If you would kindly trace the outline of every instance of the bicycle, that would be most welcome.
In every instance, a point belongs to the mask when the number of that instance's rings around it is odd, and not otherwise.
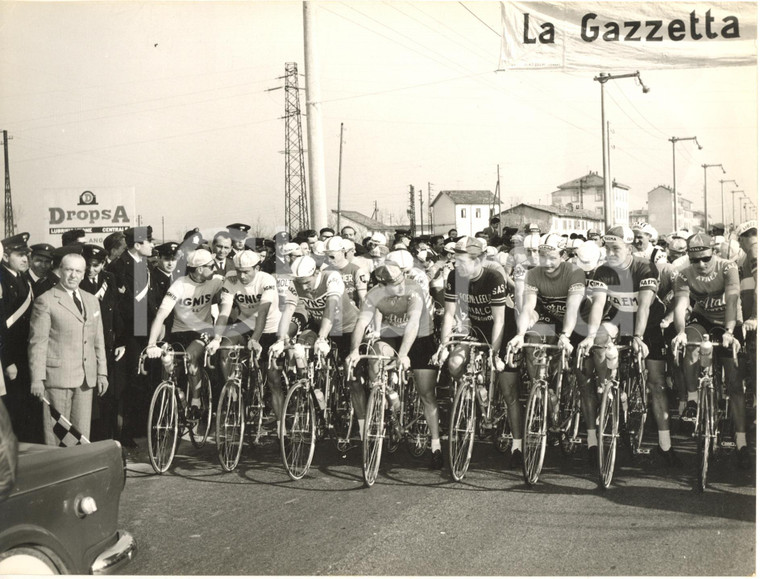
[[[210,430],[212,414],[211,409],[212,394],[210,381],[204,368],[200,368],[200,418],[189,418],[188,413],[190,407],[187,402],[191,397],[189,380],[184,391],[178,387],[177,364],[178,359],[182,361],[183,377],[187,376],[189,356],[181,345],[162,343],[161,347],[162,353],[161,358],[166,376],[154,391],[149,408],[147,437],[149,459],[152,467],[156,473],[162,474],[168,470],[173,460],[180,439],[188,431],[193,446],[200,448],[205,444]],[[141,374],[146,375],[145,364],[147,348],[140,353],[138,369]]]
[[[324,419],[338,451],[345,452],[350,448],[354,423],[354,409],[351,397],[350,389],[346,380],[344,367],[339,359],[337,349],[333,347],[324,361],[322,372],[317,374],[317,389],[321,385],[325,395],[326,403],[324,411]]]
[[[493,382],[490,362],[493,352],[487,342],[475,341],[466,334],[452,334],[449,340],[440,346],[445,352],[456,347],[467,347],[467,366],[462,376],[454,381],[455,393],[451,409],[449,423],[449,462],[454,480],[460,482],[466,474],[470,463],[476,430],[477,414],[476,403],[482,417],[490,415],[489,402],[492,398]],[[440,356],[442,366],[448,356]],[[488,389],[485,385],[487,380]]]
[[[393,391],[393,386],[398,387],[406,382],[405,377],[399,375],[396,356],[379,355],[366,353],[359,356],[358,364],[361,360],[374,361],[378,363],[377,373],[371,384],[366,411],[364,434],[362,444],[362,469],[365,485],[369,488],[375,483],[377,476],[382,455],[383,442],[386,438],[386,431],[389,422],[396,422],[392,409],[388,407],[388,397]],[[389,444],[397,447],[399,440],[398,434],[394,433],[393,437],[389,437]],[[391,431],[397,431],[398,423],[390,425]],[[352,376],[355,365],[349,367],[349,376]],[[371,342],[367,347],[368,352],[371,347]]]
[[[722,346],[722,341],[711,340],[709,334],[703,334],[701,342],[687,342],[676,353],[675,359],[677,364],[686,347],[699,347],[700,366],[697,389],[698,395],[696,418],[681,418],[687,422],[693,422],[695,427],[692,437],[697,438],[697,445],[700,458],[697,476],[697,487],[700,492],[705,491],[710,460],[719,446],[731,446],[722,442],[721,433],[725,431],[721,426],[725,423],[730,426],[728,405],[722,407],[717,400],[725,398],[720,378],[721,372],[720,359],[713,356],[713,348]],[[738,358],[735,349],[733,355],[735,362]]]
[[[561,391],[563,374],[566,367],[566,350],[561,346],[542,343],[524,343],[522,349],[532,349],[533,365],[536,377],[531,380],[531,386],[526,409],[523,433],[523,472],[525,483],[531,486],[538,482],[545,455],[548,435],[549,408],[551,403],[551,415],[552,423],[556,424],[558,419],[557,393]],[[549,379],[547,379],[549,362],[547,351],[559,351],[560,356],[559,363],[554,380],[554,388],[550,395]],[[514,353],[512,348],[508,346],[506,357],[508,365],[514,367],[513,357]]]
[[[422,456],[430,445],[431,438],[424,412],[423,404],[414,384],[413,374],[409,372],[408,379],[404,380],[400,391],[401,413],[400,427],[407,450],[415,458]]]
[[[239,463],[246,432],[251,446],[258,444],[265,432],[263,428],[264,402],[264,380],[255,352],[242,345],[223,345],[218,348],[228,352],[229,374],[220,394],[217,406],[216,425],[216,441],[218,458],[223,471],[232,472]]]

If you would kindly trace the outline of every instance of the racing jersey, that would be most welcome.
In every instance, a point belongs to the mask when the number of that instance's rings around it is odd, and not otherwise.
[[[410,279],[416,282],[420,287],[424,296],[425,306],[431,316],[434,314],[434,304],[433,299],[430,293],[430,283],[427,275],[425,271],[416,267],[414,267],[405,273],[406,279]]]
[[[739,273],[737,263],[716,256],[713,270],[705,275],[701,275],[690,265],[678,270],[674,285],[675,297],[686,296],[691,298],[694,303],[693,312],[701,316],[710,322],[719,325],[724,323],[726,305],[725,296],[730,295],[738,295],[740,290]]]
[[[401,296],[393,295],[386,286],[378,285],[372,288],[367,294],[362,311],[369,312],[379,311],[382,315],[382,322],[379,334],[384,337],[401,337],[404,333],[411,313],[418,309],[421,310],[419,326],[417,337],[427,337],[432,333],[433,329],[430,315],[425,304],[425,298],[423,290],[417,282],[407,278],[404,282],[404,292]]]
[[[752,259],[745,255],[739,264],[740,288],[740,296],[742,307],[742,317],[745,321],[752,318],[756,318],[757,294],[756,290],[757,284],[757,258]]]
[[[654,263],[659,265],[663,262],[667,262],[666,252],[662,248],[650,243],[646,250],[635,250],[631,252],[633,256],[641,257]]]
[[[357,320],[359,311],[357,307],[345,291],[345,285],[340,273],[336,271],[321,271],[317,273],[318,279],[317,285],[313,292],[309,292],[299,285],[295,285],[299,306],[303,306],[306,314],[313,326],[321,323],[328,298],[336,295],[340,301],[340,305],[332,314],[332,326],[330,334],[335,335],[352,332]]]
[[[339,272],[343,280],[345,287],[345,291],[349,297],[357,306],[361,306],[358,290],[366,290],[369,278],[369,274],[355,262],[349,262],[341,269],[329,264],[324,271],[335,271]]]
[[[298,303],[298,297],[294,282],[293,281],[293,275],[290,273],[275,273],[272,274],[275,279],[278,298],[279,309],[282,313],[288,304],[294,305]]]
[[[528,271],[525,278],[525,295],[537,295],[536,311],[539,315],[539,323],[559,325],[564,321],[568,296],[574,294],[585,295],[586,280],[583,270],[567,261],[561,263],[555,272],[550,275],[544,267],[535,267]]]
[[[173,311],[174,317],[172,332],[199,331],[209,329],[214,325],[211,313],[211,307],[224,283],[224,278],[216,275],[204,282],[194,282],[190,276],[186,275],[176,280],[169,288],[161,303],[160,309]]]
[[[639,290],[650,290],[656,294],[658,287],[659,274],[654,264],[640,257],[632,256],[629,266],[620,268],[605,263],[597,268],[592,279],[588,283],[588,288],[591,296],[601,292],[606,294],[606,299],[603,316],[603,321],[611,322],[620,328],[621,335],[629,336],[634,334],[636,314],[639,306],[638,297]],[[658,324],[664,315],[664,307],[656,296],[651,305],[647,325]]]
[[[494,320],[492,306],[506,306],[506,282],[504,277],[494,269],[484,267],[479,277],[473,279],[460,277],[454,269],[447,278],[444,293],[445,302],[457,304],[455,316],[459,322],[469,322],[469,327],[478,328],[487,342],[491,340]]]
[[[233,270],[234,275],[226,277],[221,291],[220,300],[221,304],[232,304],[237,305],[239,314],[235,317],[235,321],[242,321],[252,330],[255,326],[255,321],[258,313],[264,303],[270,304],[267,314],[266,324],[264,328],[264,333],[276,333],[281,317],[275,279],[271,275],[261,271],[257,272],[252,280],[248,285],[244,285]]]

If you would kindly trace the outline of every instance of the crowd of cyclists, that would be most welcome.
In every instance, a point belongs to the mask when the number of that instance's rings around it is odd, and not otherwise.
[[[646,222],[569,235],[541,231],[533,224],[502,234],[490,228],[473,236],[441,235],[413,237],[409,231],[397,231],[393,240],[378,231],[360,241],[353,226],[277,234],[271,239],[248,237],[250,227],[236,222],[205,239],[197,228],[187,233],[183,242],[154,246],[151,227],[135,227],[109,240],[107,248],[72,242],[63,251],[47,246],[35,250],[50,257],[49,272],[60,255],[76,250],[86,257],[93,292],[110,311],[110,363],[118,384],[109,407],[99,414],[109,425],[104,435],[118,438],[128,447],[145,432],[147,401],[157,378],[137,373],[139,354],[160,359],[163,343],[179,344],[188,353],[189,418],[198,419],[202,410],[200,370],[205,356],[219,355],[223,377],[229,377],[229,344],[246,346],[262,362],[277,436],[281,436],[284,390],[282,353],[297,342],[323,355],[334,353],[350,369],[361,359],[362,344],[371,339],[374,352],[394,358],[402,372],[409,370],[429,431],[431,469],[444,468],[438,388],[463,376],[472,351],[452,337],[465,335],[488,344],[494,387],[506,406],[511,445],[506,468],[522,467],[526,381],[536,377],[532,356],[523,356],[524,366],[512,363],[527,344],[551,344],[563,349],[580,392],[586,451],[591,468],[598,465],[600,386],[610,375],[609,344],[626,344],[645,361],[646,388],[657,433],[656,453],[669,468],[683,465],[671,442],[671,431],[697,414],[700,348],[694,345],[707,334],[717,341],[733,426],[737,465],[744,470],[752,466],[746,431],[754,428],[756,333],[757,222],[751,221],[734,226],[727,239],[721,225],[700,233],[678,231],[662,237]],[[359,438],[364,438],[368,387],[374,369],[369,365],[369,380],[345,373]],[[34,297],[44,290],[45,275],[34,274]]]

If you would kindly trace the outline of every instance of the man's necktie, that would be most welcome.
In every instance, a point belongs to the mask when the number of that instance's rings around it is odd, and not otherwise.
[[[73,292],[72,294],[75,304],[80,312],[80,314],[84,314],[82,302],[80,300],[77,296],[76,292]]]

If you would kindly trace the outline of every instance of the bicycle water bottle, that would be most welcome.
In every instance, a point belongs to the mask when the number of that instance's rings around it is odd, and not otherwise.
[[[161,355],[161,361],[164,369],[167,373],[171,373],[173,369],[174,358],[172,354],[168,352]]]
[[[483,375],[478,374],[476,379],[477,383],[477,391],[480,398],[481,404],[485,407],[488,403],[488,391],[485,387],[483,383]]]
[[[186,399],[184,391],[180,388],[176,388],[176,393],[179,399],[180,403],[180,407],[183,411],[184,410],[186,406]]]
[[[606,347],[605,352],[606,364],[608,369],[613,370],[618,368],[619,358],[618,351],[614,344],[611,343]]]
[[[400,406],[399,394],[395,390],[388,388],[388,396],[389,404],[393,412],[397,412],[399,410]]]
[[[700,363],[701,367],[706,368],[710,366],[711,364],[713,350],[713,346],[709,338],[709,335],[705,334],[699,347],[699,351]]]

